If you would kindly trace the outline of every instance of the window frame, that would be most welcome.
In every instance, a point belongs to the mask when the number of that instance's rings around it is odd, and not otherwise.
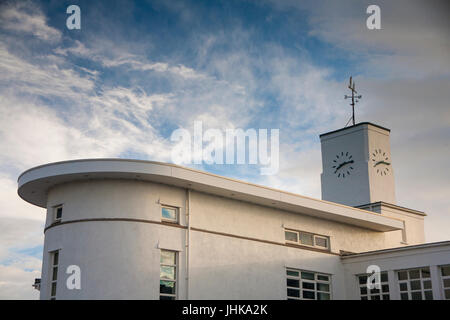
[[[329,300],[333,300],[332,289],[332,275],[326,273],[306,270],[287,267],[285,268],[286,284],[286,300],[318,300],[318,293],[329,294]],[[303,298],[303,291],[314,292],[314,299]],[[297,287],[288,286],[287,283],[288,279],[294,280],[299,282],[299,286]],[[302,273],[312,273],[314,276],[314,280],[308,279],[302,279]],[[288,290],[297,290],[299,293],[299,297],[289,296],[288,294]],[[328,285],[328,291],[318,290],[317,284],[324,284]],[[314,289],[303,288],[303,283],[314,283]],[[319,276],[324,276],[328,277],[328,281],[322,280],[318,280]],[[289,271],[298,273],[298,276],[288,275]]]
[[[50,292],[50,300],[56,300],[57,289],[58,277],[59,266],[60,256],[60,251],[59,249],[50,252],[50,273],[49,271],[50,278],[49,276],[50,282],[50,288],[49,286]],[[55,256],[57,256],[57,260],[55,265]],[[54,293],[53,290],[53,284],[55,287]],[[56,269],[56,274],[55,271],[55,267]]]
[[[330,251],[330,238],[329,236],[321,235],[310,232],[285,228],[284,230],[284,234],[286,243],[291,244],[299,245],[326,251]],[[302,232],[304,234],[312,235],[312,237],[313,245],[309,245],[301,242],[301,236]],[[286,239],[286,234],[287,232],[294,233],[296,233],[297,237],[297,241],[293,241],[289,240]],[[326,247],[320,246],[321,245],[316,245],[316,238],[325,239],[326,241]]]
[[[175,293],[171,294],[167,293],[161,293],[161,288],[160,286],[159,293],[159,299],[162,300],[161,297],[165,297],[174,298],[170,300],[177,300],[178,296],[178,284],[179,286],[178,277],[178,261],[179,263],[178,251],[164,249],[160,249],[160,284],[162,280],[163,281],[173,282],[175,285]],[[174,269],[174,279],[169,279],[161,277],[161,267],[164,267],[162,266],[169,267],[173,267]],[[161,260],[162,254],[164,251],[169,252],[174,254],[174,264],[170,264],[164,263]]]
[[[356,276],[356,280],[358,284],[358,289],[360,300],[386,300],[390,300],[390,296],[391,288],[389,285],[389,275],[387,271],[381,271],[380,274],[380,279],[381,289],[375,289],[369,290],[367,287],[367,277],[371,275],[369,274],[357,274]],[[365,283],[360,283],[360,279],[361,277],[365,277],[366,278],[364,282]],[[383,285],[387,285],[388,287],[388,291],[383,291]],[[366,292],[364,295],[361,291],[362,288],[366,288]],[[383,281],[382,277],[385,273],[386,277],[386,279],[387,280]],[[373,292],[375,293],[370,292],[373,290],[379,290],[379,292]],[[381,299],[372,299],[372,297],[378,297]],[[385,296],[387,296],[387,299],[386,298]]]
[[[416,299],[412,299],[412,294],[419,292],[421,293],[421,300],[434,300],[434,297],[432,284],[431,271],[429,266],[423,266],[421,267],[412,268],[406,269],[396,270],[396,277],[400,298],[400,300],[418,300]],[[411,281],[420,281],[420,289],[411,290]],[[410,279],[410,272],[419,270],[419,278],[414,279]],[[399,275],[402,271],[407,273],[407,279],[401,280],[400,279]],[[428,269],[429,274],[428,278],[422,276],[422,269]],[[425,292],[431,292],[432,299],[426,299]],[[430,288],[424,289],[424,283],[424,282],[429,281],[430,285]],[[400,287],[405,282],[407,286],[407,290],[401,290]],[[408,299],[402,299],[402,294],[407,294]]]
[[[163,222],[175,224],[179,224],[180,222],[180,216],[179,211],[180,213],[180,208],[178,207],[162,204],[161,203],[160,209],[161,208],[160,213],[161,211],[161,222]],[[176,210],[175,211],[176,218],[174,219],[164,218],[163,215],[163,210],[164,208],[172,210]]]
[[[58,223],[62,221],[63,209],[63,204],[60,204],[52,207],[53,213],[53,223]],[[60,210],[61,208],[61,217],[58,218],[57,216],[59,208]]]
[[[446,298],[446,294],[445,296],[446,291],[450,292],[450,284],[449,286],[445,286],[444,280],[449,280],[450,282],[450,274],[446,276],[444,276],[443,272],[443,268],[450,268],[450,265],[442,265],[440,266],[439,267],[439,274],[441,279],[442,297],[443,300],[450,300],[450,293],[448,298]]]

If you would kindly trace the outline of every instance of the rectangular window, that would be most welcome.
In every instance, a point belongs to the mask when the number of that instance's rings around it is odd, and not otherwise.
[[[178,208],[166,206],[162,206],[162,221],[174,223],[178,223]]]
[[[429,267],[415,269],[403,270],[397,272],[401,300],[433,300],[432,285]]]
[[[443,287],[443,292],[444,296],[443,296],[445,300],[450,300],[450,265],[446,265],[448,266],[442,266],[440,267],[441,271],[441,275]]]
[[[330,248],[329,243],[329,239],[328,237],[302,231],[290,230],[285,229],[285,239],[287,243],[293,243],[305,246],[315,247],[315,248],[327,250]]]
[[[60,222],[62,218],[63,206],[61,205],[57,206],[56,205],[53,209],[53,218],[54,222]]]
[[[388,272],[381,272],[380,277],[381,286],[381,290],[378,288],[368,289],[367,285],[367,281],[368,275],[357,275],[358,280],[360,297],[361,300],[390,300],[389,291],[388,276]]]
[[[56,300],[57,280],[58,273],[59,257],[59,250],[51,252],[50,253],[50,300]]]
[[[327,274],[287,268],[286,270],[287,292],[287,300],[331,300],[331,276]]]
[[[177,292],[177,252],[173,251],[165,250],[161,250],[160,263],[160,300],[176,300]]]

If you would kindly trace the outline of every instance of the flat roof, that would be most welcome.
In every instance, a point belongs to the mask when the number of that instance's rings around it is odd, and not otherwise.
[[[374,126],[383,130],[390,132],[390,129],[383,127],[379,125],[368,122],[362,122],[351,126],[346,127],[332,131],[322,134],[319,135],[320,139],[321,138],[324,136],[336,133],[342,131],[354,128],[360,126],[365,125],[369,125]]]
[[[412,250],[421,249],[433,248],[445,246],[450,246],[450,241],[439,241],[441,242],[437,242],[425,243],[416,245],[412,245],[400,247],[385,249],[370,251],[358,253],[348,253],[342,254],[341,258],[344,259],[354,258],[358,257],[367,256],[377,255],[386,253],[401,252]]]
[[[45,208],[47,200],[47,193],[50,188],[60,184],[77,181],[85,181],[99,179],[122,179],[153,182],[185,188],[201,192],[253,203],[274,208],[347,224],[377,231],[383,232],[403,229],[403,222],[398,219],[386,217],[377,213],[327,201],[312,198],[242,181],[172,164],[151,161],[122,159],[82,159],[46,164],[32,168],[22,173],[18,179],[18,193],[21,198],[32,204]]]
[[[389,203],[381,201],[377,201],[379,202],[375,202],[362,205],[355,206],[356,208],[360,208],[363,209],[367,207],[373,207],[375,206],[384,207],[382,206],[386,207],[411,213],[422,216],[427,216],[427,214],[422,211],[412,209],[396,205],[396,204]]]

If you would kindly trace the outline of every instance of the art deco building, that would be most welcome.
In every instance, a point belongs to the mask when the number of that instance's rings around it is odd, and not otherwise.
[[[450,242],[424,243],[424,213],[396,205],[393,164],[390,152],[389,130],[370,123],[359,124],[321,135],[323,172],[321,176],[322,186],[322,200],[307,197],[170,164],[146,161],[115,159],[90,159],[52,163],[27,170],[18,178],[18,193],[26,201],[46,209],[45,237],[40,295],[41,299],[381,299],[450,299]],[[80,271],[80,289],[67,287],[68,266],[78,266]],[[367,288],[368,266],[379,267],[381,286]]]

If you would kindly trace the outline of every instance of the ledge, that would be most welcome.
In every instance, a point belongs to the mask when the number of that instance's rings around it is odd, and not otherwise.
[[[18,193],[21,198],[32,204],[45,208],[47,200],[47,193],[49,189],[59,184],[77,181],[86,181],[100,179],[121,179],[152,182],[175,186],[256,204],[338,222],[382,232],[400,230],[404,227],[402,221],[384,216],[368,211],[339,204],[303,196],[229,178],[172,164],[139,160],[117,159],[85,159],[51,163],[30,169],[21,174],[18,179]]]

